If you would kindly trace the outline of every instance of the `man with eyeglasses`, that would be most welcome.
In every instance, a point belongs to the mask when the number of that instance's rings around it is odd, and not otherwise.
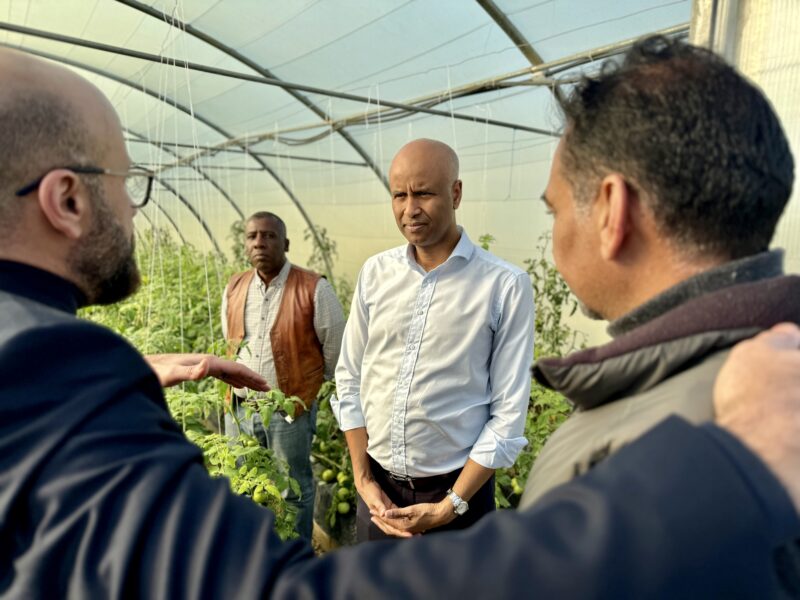
[[[135,287],[136,269],[131,257],[134,209],[120,176],[81,173],[55,165],[89,165],[125,174],[130,167],[116,114],[99,91],[72,72],[5,49],[0,52],[0,414],[0,597],[16,598],[493,597],[539,594],[545,597],[744,597],[770,597],[777,589],[771,549],[798,534],[800,497],[800,422],[800,329],[790,326],[764,334],[732,353],[730,368],[722,372],[717,392],[718,426],[693,427],[677,418],[662,424],[582,478],[554,491],[530,510],[489,514],[470,530],[360,546],[316,558],[307,543],[280,541],[274,532],[272,513],[232,493],[224,479],[212,480],[205,471],[200,450],[188,442],[167,411],[157,377],[132,347],[107,329],[74,318],[77,306],[121,297]],[[37,179],[39,184],[21,197],[15,193]]]
[[[131,164],[126,154],[111,158],[126,168],[116,170],[87,164],[68,164],[63,166],[50,162],[43,151],[33,151],[31,163],[22,162],[25,152],[13,153],[13,143],[4,146],[4,164],[11,168],[6,173],[41,172],[39,176],[13,192],[17,198],[26,198],[44,186],[50,192],[55,184],[69,182],[66,191],[84,186],[91,208],[95,211],[89,222],[87,240],[66,254],[68,265],[83,282],[82,290],[86,304],[110,304],[130,295],[139,286],[139,274],[134,258],[134,237],[132,231],[125,231],[105,201],[106,189],[118,196],[122,182],[131,209],[140,209],[148,203],[152,191],[154,172]],[[212,375],[233,385],[250,385],[259,390],[268,389],[264,379],[243,366],[206,354],[160,354],[145,357],[164,387]],[[75,148],[55,146],[65,162],[69,160],[68,150],[87,151],[85,134],[77,129],[80,125],[57,118],[52,104],[43,99],[36,99],[29,105],[19,105],[13,108],[20,114],[8,114],[14,125],[6,132],[21,142],[20,132],[24,126],[30,131],[48,120],[59,125],[66,136],[73,136]],[[1,231],[13,243],[14,233],[10,228],[16,224],[18,213],[24,209],[21,200],[0,206]],[[68,198],[68,207],[73,213],[61,214],[74,222],[80,199]],[[99,179],[102,175],[116,180],[106,187]],[[11,179],[6,177],[3,184]]]
[[[148,203],[152,188],[154,173],[147,169],[137,166],[132,166],[126,171],[121,172],[93,166],[72,165],[63,167],[54,167],[45,174],[15,192],[16,196],[23,197],[38,189],[44,178],[51,170],[60,169],[66,169],[78,174],[115,176],[124,178],[127,192],[134,208],[142,208]]]

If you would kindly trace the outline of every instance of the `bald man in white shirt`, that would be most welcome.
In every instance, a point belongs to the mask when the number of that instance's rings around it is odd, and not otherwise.
[[[435,140],[419,139],[404,146],[394,158],[389,175],[396,224],[409,243],[369,258],[359,275],[336,375],[338,398],[331,405],[347,440],[360,499],[357,512],[358,541],[467,527],[494,508],[494,470],[512,465],[527,442],[523,435],[530,390],[530,365],[533,353],[534,302],[528,273],[475,246],[455,220],[462,196],[462,183],[458,178],[458,159],[452,148]]]

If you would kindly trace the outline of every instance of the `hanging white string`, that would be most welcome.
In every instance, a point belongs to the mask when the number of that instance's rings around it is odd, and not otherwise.
[[[482,187],[484,202],[488,199],[487,192],[488,160],[489,131],[490,131],[488,122],[491,117],[491,106],[487,103],[484,107],[486,118],[484,129],[483,160]]]
[[[193,150],[198,151],[200,146],[194,110],[190,74],[187,63],[184,63],[184,75],[191,121],[191,135]],[[208,318],[209,340],[213,341],[215,336],[211,308],[212,303],[208,267],[208,252],[202,252],[206,298],[206,305]],[[201,216],[208,213],[209,204],[207,195],[208,186],[200,184],[194,191],[199,187],[200,191],[196,209]],[[187,35],[182,25],[179,29],[179,40],[184,57],[188,60],[188,51],[186,45]],[[180,24],[185,23],[182,7],[179,2],[178,12]],[[208,351],[208,348],[195,348],[192,350]],[[202,162],[196,166],[201,170],[203,166]],[[219,280],[219,271],[217,267],[217,275]]]
[[[454,114],[454,109],[452,93],[452,88],[450,72],[450,66],[448,65],[446,70],[447,76],[447,86],[449,101],[449,105],[451,116],[451,121],[453,140],[453,148],[457,155],[458,151],[458,140],[457,136],[455,119]]]
[[[512,130],[512,134],[511,155],[510,159],[509,170],[508,187],[506,196],[503,200],[509,200],[512,196],[512,191],[513,179],[515,163],[515,152],[516,130]]]
[[[488,175],[488,156],[489,134],[489,126],[488,122],[491,112],[491,106],[487,103],[483,108],[486,118],[484,129],[483,158],[482,180],[481,219],[481,224],[486,224],[489,202],[487,185]]]
[[[384,162],[382,129],[382,125],[380,95],[380,88],[379,84],[376,84],[376,102],[378,110],[377,117],[377,146],[379,160],[378,164],[383,168]]]
[[[149,277],[148,295],[145,313],[144,326],[146,333],[143,349],[144,353],[151,352],[151,323],[153,316],[154,296],[156,289],[155,271],[158,261],[162,216],[162,210],[150,210],[153,214],[151,243],[149,252],[148,279]],[[155,114],[149,110],[144,111],[145,130],[144,134],[148,139],[162,140],[163,113],[165,109],[163,75],[165,69],[158,69],[157,98],[155,102]],[[160,164],[163,153],[162,147],[152,144],[148,144],[148,157],[150,165]],[[148,66],[139,73],[141,89],[143,98],[150,98],[143,92],[146,88],[145,79],[146,72],[152,67]],[[158,185],[154,184],[153,195],[157,195]],[[151,123],[151,115],[156,123]],[[159,203],[163,202],[162,198],[158,198]],[[161,282],[164,286],[162,269],[162,277]]]
[[[336,171],[334,162],[335,158],[334,139],[334,130],[331,124],[331,135],[328,136],[329,141],[330,159],[331,193],[331,200],[334,205],[337,203],[336,192],[337,188],[336,181]],[[333,120],[333,114],[332,99],[328,97],[328,104],[327,113],[329,120]]]

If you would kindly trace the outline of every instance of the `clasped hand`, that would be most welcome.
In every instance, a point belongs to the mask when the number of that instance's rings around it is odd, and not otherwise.
[[[436,503],[420,503],[401,508],[392,502],[378,484],[373,480],[366,480],[355,484],[359,494],[369,509],[371,516],[371,521],[385,534],[398,537],[411,537],[415,534],[419,534],[431,529],[445,525],[453,520],[455,516],[451,502],[446,498]]]

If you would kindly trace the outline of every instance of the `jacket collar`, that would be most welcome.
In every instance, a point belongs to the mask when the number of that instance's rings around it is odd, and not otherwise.
[[[626,396],[643,392],[716,351],[728,348],[739,341],[775,324],[786,321],[800,323],[800,276],[780,276],[726,287],[689,300],[604,345],[577,352],[563,358],[540,359],[534,366],[533,373],[538,382],[563,394],[582,409],[590,409]]]
[[[779,276],[783,274],[783,250],[776,249],[722,264],[683,281],[651,299],[608,325],[608,333],[613,337],[627,333],[687,301],[705,294],[733,285]]]
[[[18,295],[62,311],[73,314],[80,308],[86,305],[86,297],[74,284],[50,272],[29,265],[7,260],[0,260],[0,289],[14,295]]]

